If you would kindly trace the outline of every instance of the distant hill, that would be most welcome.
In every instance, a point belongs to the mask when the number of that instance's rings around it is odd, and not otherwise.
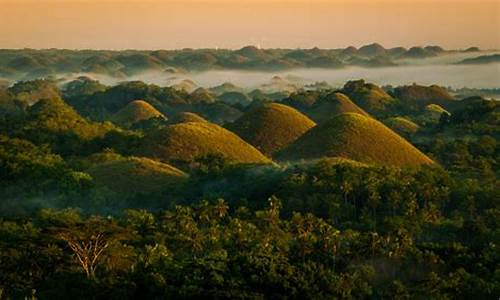
[[[199,88],[198,88],[190,94],[189,98],[189,102],[192,103],[212,103],[216,101],[216,99],[214,95],[207,89],[201,87]]]
[[[397,98],[402,101],[419,106],[424,106],[428,104],[434,103],[445,106],[450,105],[451,101],[455,100],[453,96],[444,88],[436,85],[425,86],[414,84],[413,85],[403,86],[398,87],[393,90],[392,94]]]
[[[150,134],[145,137],[142,148],[144,153],[152,157],[157,158],[163,161],[183,164],[192,162],[198,157],[210,154],[220,154],[227,158],[231,163],[246,163],[255,164],[268,163],[271,161],[252,146],[233,133],[215,124],[204,122],[187,122],[168,126]]]
[[[234,91],[230,92],[226,92],[218,96],[217,98],[221,101],[228,104],[232,105],[237,104],[242,104],[240,105],[246,106],[250,104],[252,100],[248,95],[242,92]]]
[[[130,125],[138,122],[147,120],[155,117],[166,118],[163,114],[157,110],[150,104],[142,100],[135,100],[126,105],[126,106],[113,115],[112,119],[115,123],[123,125]]]
[[[221,95],[225,93],[232,92],[243,92],[244,90],[243,88],[239,87],[234,84],[229,82],[226,82],[222,84],[217,86],[211,87],[209,90],[215,94],[217,95]]]
[[[355,52],[360,55],[367,56],[377,56],[386,54],[386,49],[381,45],[377,43],[373,43],[373,44],[363,46],[357,50],[359,51]]]
[[[222,124],[235,121],[237,119],[243,114],[240,110],[232,106],[220,101],[218,101],[211,103],[198,103],[193,105],[185,108],[193,112],[214,123],[218,124]]]
[[[178,83],[171,86],[173,88],[177,90],[181,90],[190,93],[194,92],[198,87],[198,86],[194,81],[187,79],[185,79]]]
[[[305,134],[276,156],[282,160],[290,160],[313,159],[325,157],[342,157],[366,163],[397,166],[418,166],[422,164],[432,164],[432,160],[427,157],[411,144],[384,125],[375,119],[354,113],[346,113],[338,116],[323,124],[318,125]]]
[[[406,58],[418,59],[432,57],[437,55],[437,54],[442,52],[443,51],[438,51],[438,49],[433,47],[428,47],[424,48],[420,47],[412,47],[405,53],[402,56]]]
[[[487,55],[471,58],[467,58],[458,63],[460,64],[480,64],[499,63],[500,61],[500,54],[495,54],[491,55]]]
[[[246,113],[232,124],[228,126],[229,129],[257,148],[263,153],[270,156],[288,145],[317,124],[298,111],[288,106],[275,103],[269,103],[261,106]]]
[[[366,112],[354,103],[345,95],[338,92],[334,92],[319,98],[307,111],[307,115],[313,119],[316,123],[322,123],[327,121],[335,116],[339,114],[350,112],[357,113],[368,116]]]
[[[354,81],[350,81],[345,84],[341,92],[349,97],[356,104],[367,112],[375,115],[386,112],[386,111],[391,108],[389,107],[397,101],[381,88],[376,85],[371,83],[367,83],[363,80],[358,80]]]
[[[104,50],[88,50],[46,49],[37,50],[31,49],[1,49],[0,54],[0,76],[4,76],[10,79],[34,79],[54,75],[67,74],[90,73],[106,75],[118,79],[124,79],[129,76],[151,71],[174,77],[184,71],[198,71],[228,69],[272,71],[299,68],[336,68],[352,65],[364,65],[372,67],[383,66],[393,64],[393,60],[405,57],[417,59],[438,55],[447,51],[438,46],[414,47],[408,50],[400,47],[386,49],[377,42],[357,49],[353,47],[342,49],[263,49],[253,46],[246,46],[239,50],[193,49],[171,50],[124,50],[120,51]],[[190,88],[185,91],[191,92],[195,89]]]

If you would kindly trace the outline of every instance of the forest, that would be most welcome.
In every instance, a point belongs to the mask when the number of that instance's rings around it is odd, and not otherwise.
[[[65,82],[50,78],[18,81],[0,88],[0,299],[190,299],[194,298],[223,299],[497,299],[500,294],[500,266],[499,145],[500,113],[498,100],[476,95],[474,89],[452,90],[436,85],[379,86],[359,78],[334,89],[321,83],[289,91],[250,90],[228,83],[219,86],[188,89],[184,86],[166,87],[133,80],[107,85],[86,75]],[[279,53],[288,57],[311,57],[312,51]],[[187,53],[201,56],[202,50]],[[184,56],[176,52],[175,61]]]

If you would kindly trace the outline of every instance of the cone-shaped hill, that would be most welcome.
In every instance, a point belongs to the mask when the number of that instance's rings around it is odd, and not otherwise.
[[[447,107],[454,104],[454,98],[445,88],[435,85],[428,86],[424,86],[413,84],[414,85],[404,86],[398,87],[394,89],[393,94],[399,99],[405,102],[413,104],[418,105],[424,106],[428,104],[435,103]]]
[[[57,143],[58,136],[71,136],[76,137],[82,140],[88,140],[105,135],[108,131],[115,127],[109,124],[91,122],[79,115],[72,107],[67,104],[60,98],[55,97],[48,99],[42,99],[28,109],[28,114],[22,124],[17,124],[23,126],[22,130],[26,133],[32,136],[35,140],[49,142],[49,139]]]
[[[391,117],[393,118],[386,119],[384,122],[387,126],[399,134],[406,136],[416,133],[419,129],[419,125],[408,119],[403,117]]]
[[[434,162],[404,139],[375,119],[355,113],[345,113],[338,116],[323,124],[317,126],[309,131],[296,141],[279,153],[277,157],[282,160],[289,160],[312,159],[326,157],[343,157],[361,162],[395,166],[417,166],[423,164],[430,164]]]
[[[116,113],[114,115],[112,119],[115,123],[123,125],[130,125],[138,122],[147,120],[155,117],[166,118],[163,114],[157,110],[150,104],[142,100],[136,100],[129,103],[123,108]]]
[[[267,155],[271,155],[287,146],[301,136],[316,124],[306,116],[293,108],[282,104],[272,103],[267,103],[246,113],[232,124],[227,127],[245,140]]]
[[[208,122],[207,120],[195,113],[189,112],[180,112],[172,117],[169,121],[170,124],[175,124],[193,122]]]
[[[112,191],[125,195],[132,195],[139,192],[142,194],[155,194],[169,189],[176,185],[183,182],[187,177],[185,173],[170,165],[141,157],[132,157],[126,158],[118,156],[116,158],[100,162],[94,165],[86,171],[95,179],[97,187],[105,187]]]
[[[373,114],[382,113],[388,109],[390,105],[394,103],[395,99],[393,98],[381,88],[374,84],[367,83],[363,80],[358,80],[356,81],[350,81],[346,83],[342,90],[342,92],[355,102],[359,106],[366,111]]]
[[[308,111],[308,116],[318,123],[322,123],[329,120],[335,116],[339,114],[351,112],[358,113],[367,116],[369,115],[366,112],[354,103],[347,96],[343,94],[338,92],[334,92],[322,97],[315,102]]]
[[[206,122],[187,122],[168,126],[146,136],[144,140],[143,148],[143,152],[149,156],[157,158],[163,161],[172,162],[182,164],[193,162],[198,157],[210,154],[220,154],[227,158],[230,162],[238,164],[241,163],[257,164],[268,163],[272,162],[260,152],[235,134],[217,125]]]

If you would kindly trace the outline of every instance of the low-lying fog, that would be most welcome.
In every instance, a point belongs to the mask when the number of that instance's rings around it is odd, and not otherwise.
[[[485,52],[480,54],[460,53],[424,59],[398,61],[399,66],[391,67],[366,68],[362,67],[349,67],[338,69],[298,69],[279,72],[246,71],[232,70],[215,70],[193,73],[148,72],[133,76],[125,80],[138,80],[163,86],[168,86],[176,84],[187,78],[193,81],[200,87],[212,87],[227,82],[249,89],[260,88],[266,85],[271,88],[276,82],[270,85],[271,80],[275,75],[283,79],[282,84],[290,84],[298,87],[312,83],[325,81],[333,87],[341,87],[346,81],[361,78],[379,85],[402,85],[416,83],[426,85],[436,84],[447,87],[456,88],[468,87],[473,88],[500,88],[500,63],[495,63],[472,65],[459,65],[454,63],[466,58],[500,53],[496,51],[491,53]],[[95,74],[77,74],[81,75],[87,75],[107,84],[111,85],[123,80]]]

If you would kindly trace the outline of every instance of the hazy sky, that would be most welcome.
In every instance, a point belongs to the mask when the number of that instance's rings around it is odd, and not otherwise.
[[[500,0],[287,0],[125,0],[0,0],[0,48],[83,48],[114,49],[135,48],[144,49],[199,48],[203,47],[238,48],[249,44],[260,45],[266,48],[276,47],[289,48],[308,48],[316,46],[323,48],[334,48],[352,45],[358,46],[376,41],[387,47],[438,44],[448,48],[464,48],[474,45],[479,47],[500,49]]]

